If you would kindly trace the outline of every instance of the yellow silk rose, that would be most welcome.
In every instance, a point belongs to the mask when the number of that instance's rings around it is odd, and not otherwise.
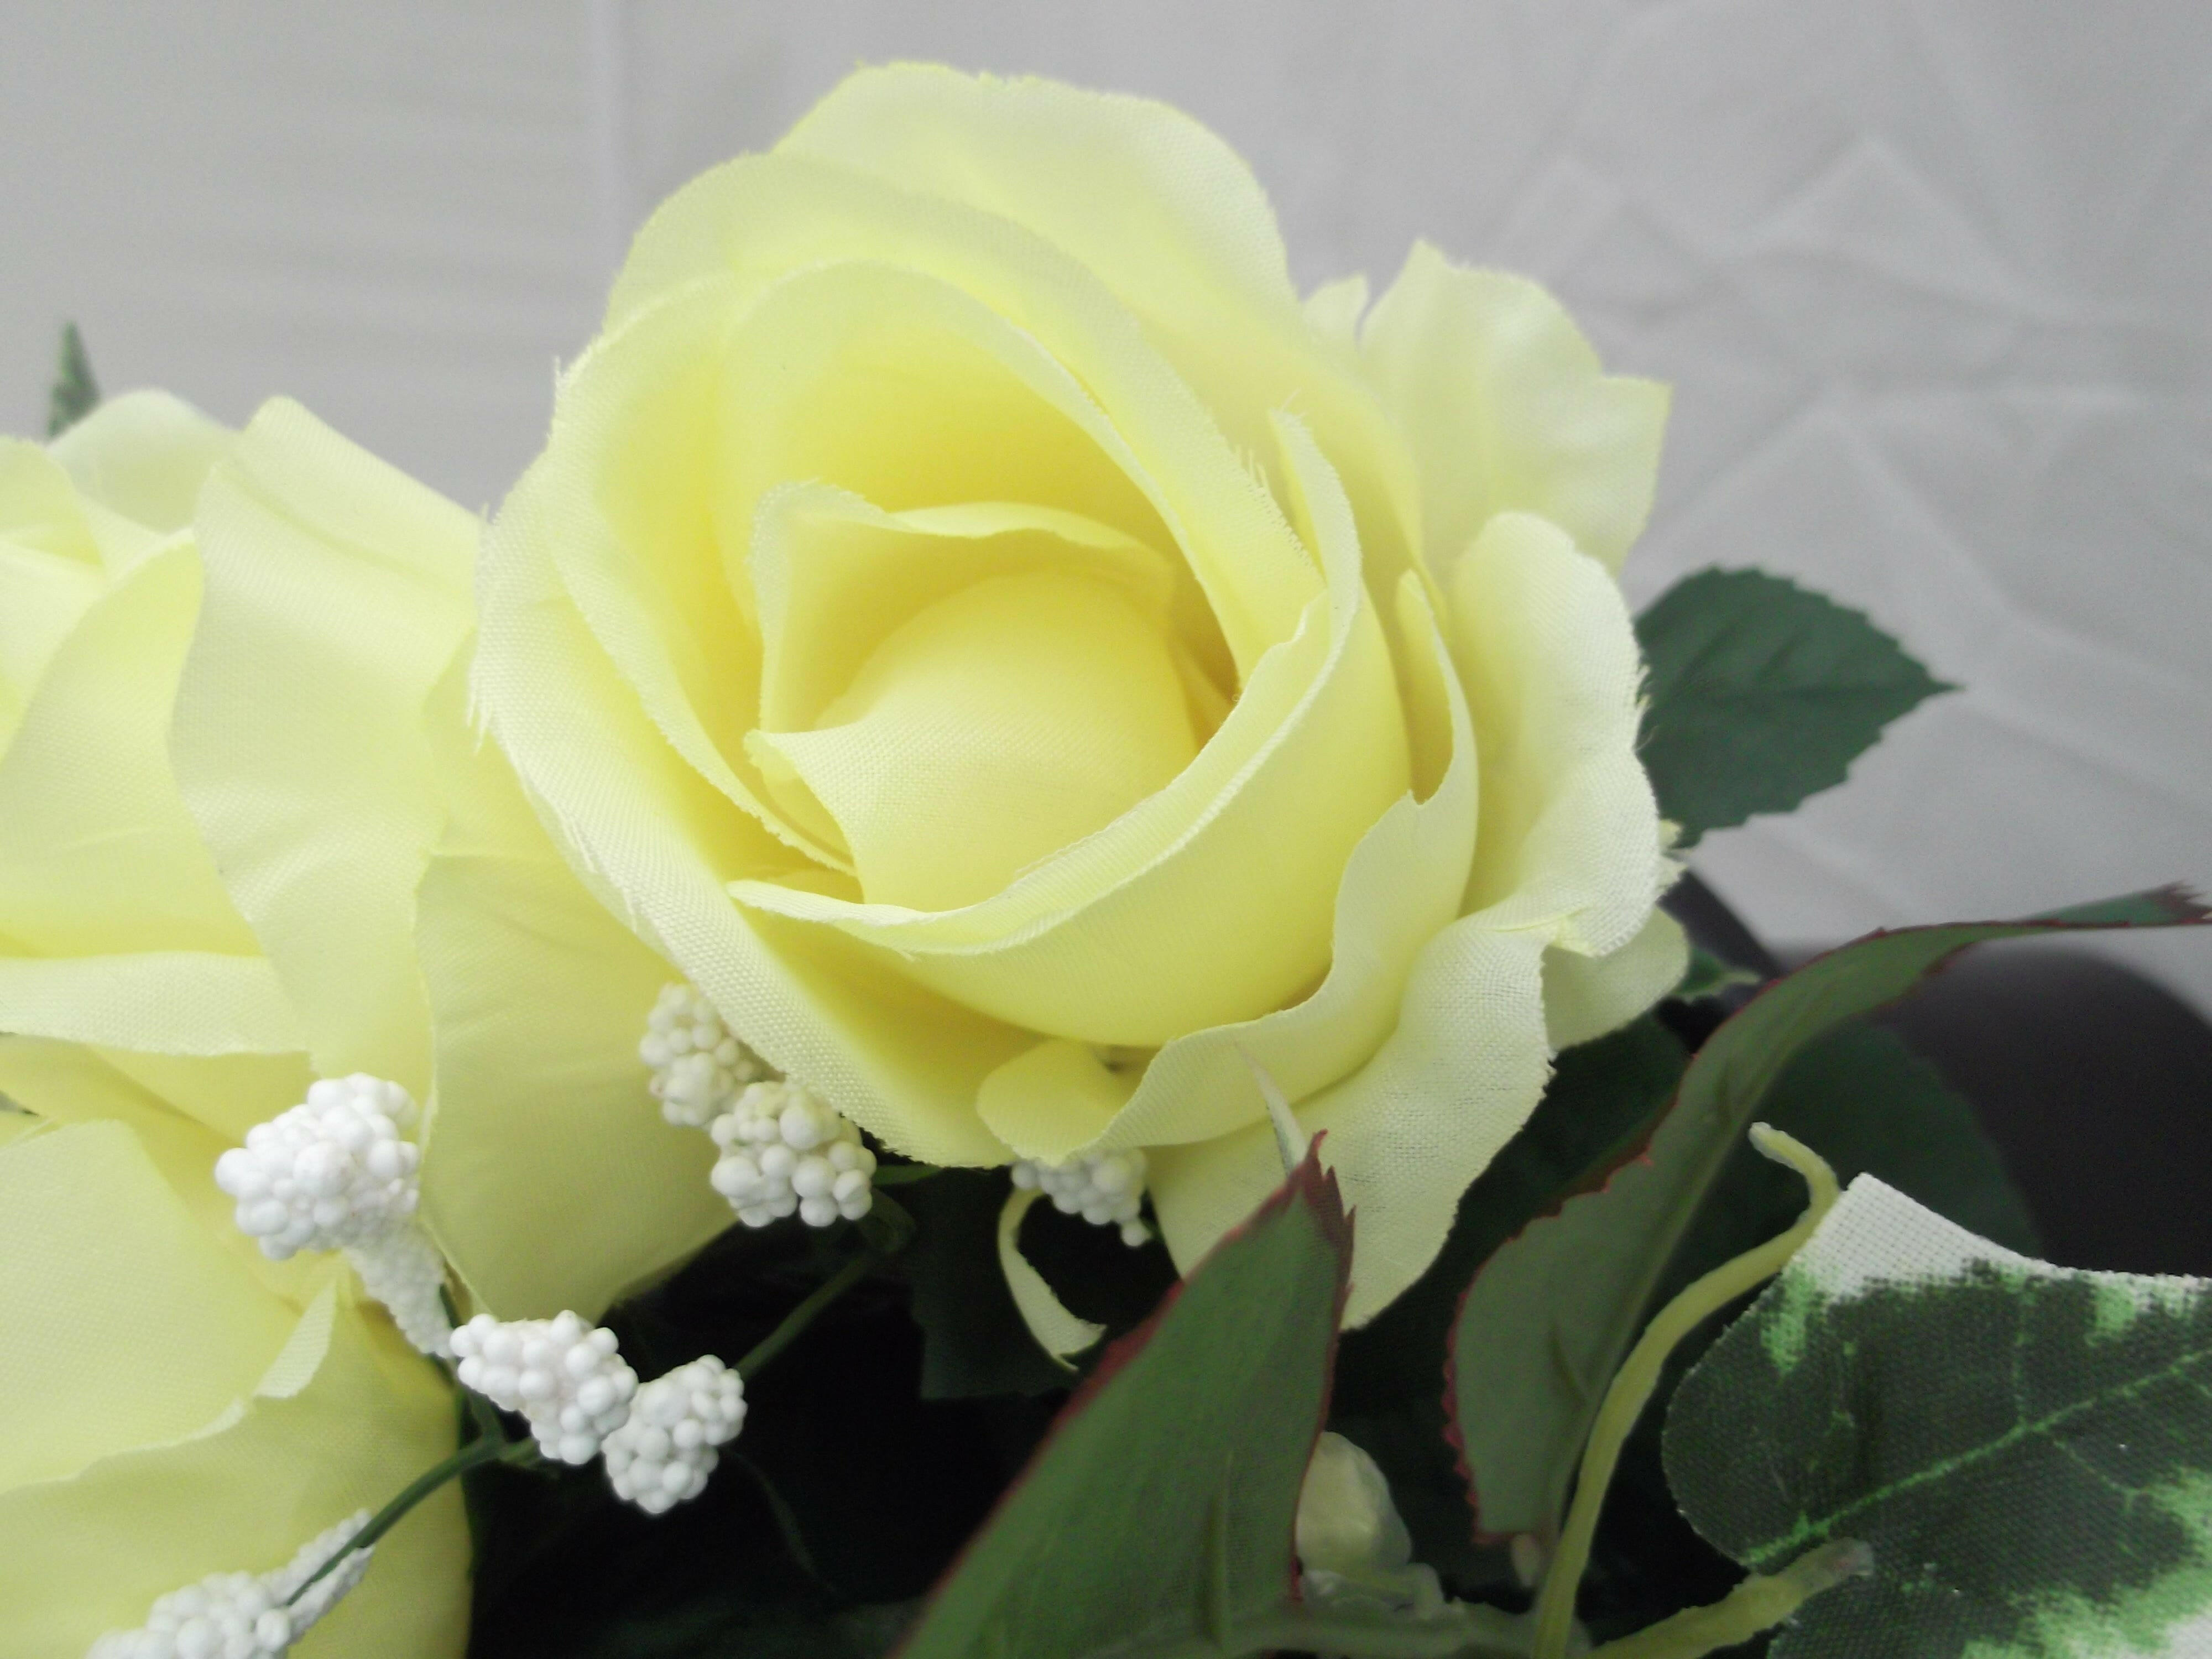
[[[269,1263],[235,1228],[212,1166],[247,1127],[298,1101],[308,1079],[298,1020],[277,977],[229,901],[178,792],[166,748],[173,698],[199,611],[203,582],[189,524],[201,485],[234,438],[173,398],[137,392],[111,402],[50,447],[0,441],[0,1093],[35,1114],[0,1116],[0,1650],[76,1659],[102,1630],[137,1625],[155,1597],[213,1571],[269,1569],[342,1516],[382,1502],[454,1443],[451,1393],[332,1261]],[[443,1503],[394,1534],[371,1582],[300,1648],[301,1654],[458,1653],[465,1638],[467,1536],[457,1504]]]
[[[0,441],[0,1091],[49,1118],[125,1117],[164,1157],[204,1156],[203,1178],[179,1189],[195,1208],[227,1226],[227,1208],[210,1175],[216,1157],[249,1127],[298,1100],[307,1082],[297,1019],[275,973],[230,902],[173,779],[167,748],[172,703],[201,604],[201,571],[188,526],[202,481],[234,441],[231,434],[166,394],[138,392],[111,401],[50,447]]]
[[[1202,127],[1153,103],[909,66],[856,74],[767,155],[739,159],[683,189],[643,231],[614,290],[603,335],[563,378],[548,447],[498,514],[483,556],[477,691],[494,732],[579,866],[754,1047],[895,1149],[927,1161],[976,1165],[1143,1148],[1170,1247],[1188,1265],[1280,1176],[1251,1061],[1278,1079],[1359,1212],[1352,1319],[1371,1316],[1433,1258],[1461,1194],[1536,1103],[1553,1052],[1639,1012],[1680,973],[1681,937],[1652,907],[1671,873],[1650,790],[1635,755],[1640,662],[1613,572],[1649,509],[1666,398],[1654,385],[1607,378],[1559,307],[1526,282],[1455,267],[1424,246],[1371,311],[1357,280],[1297,301],[1268,204],[1241,161]],[[445,1123],[476,1109],[441,1081]]]
[[[375,1309],[354,1304],[334,1261],[325,1262],[304,1304],[280,1292],[179,1195],[179,1183],[205,1178],[197,1162],[170,1169],[125,1124],[110,1121],[0,1134],[0,1650],[17,1659],[78,1659],[103,1632],[138,1626],[156,1597],[215,1572],[270,1571],[317,1533],[363,1507],[374,1509],[455,1445],[452,1392]],[[300,1659],[437,1659],[466,1645],[469,1540],[457,1490],[450,1489],[410,1516],[380,1544],[368,1578],[295,1648]]]

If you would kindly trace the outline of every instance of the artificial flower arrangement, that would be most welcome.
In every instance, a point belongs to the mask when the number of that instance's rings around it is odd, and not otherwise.
[[[1860,616],[1755,571],[1705,572],[1632,617],[1615,578],[1650,506],[1667,394],[1612,375],[1542,289],[1419,246],[1379,299],[1357,277],[1297,299],[1267,201],[1237,157],[1193,121],[1147,101],[907,66],[855,74],[782,140],[679,191],[639,235],[594,343],[562,375],[547,447],[486,525],[280,399],[234,433],[152,392],[99,402],[73,334],[49,442],[0,447],[0,1650],[28,1659],[489,1655],[1470,1656],[1688,1659],[1771,1631],[1778,1656],[2202,1652],[2212,1592],[2212,1302],[2203,1284],[2051,1268],[1965,1106],[1863,1015],[1980,939],[2203,920],[2176,891],[2025,919],[1878,933],[1765,984],[1666,908],[1697,836],[1832,786],[1887,722],[1943,688]]]

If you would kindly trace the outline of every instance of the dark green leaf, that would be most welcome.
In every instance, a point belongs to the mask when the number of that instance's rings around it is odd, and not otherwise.
[[[99,405],[100,396],[78,327],[73,321],[64,325],[55,378],[50,392],[46,435],[49,440],[58,436]]]
[[[901,1260],[913,1286],[912,1313],[925,1338],[921,1389],[924,1399],[956,1399],[998,1395],[1038,1395],[1066,1389],[1071,1377],[1042,1350],[1027,1328],[1007,1288],[998,1255],[997,1228],[1011,1187],[1006,1171],[952,1169],[902,1190],[902,1200],[917,1221],[916,1237]]]
[[[1147,1324],[1117,1346],[1059,1419],[1047,1444],[935,1595],[902,1652],[909,1659],[1048,1659],[1188,1645],[1281,1611],[1290,1597],[1292,1523],[1305,1468],[1319,1430],[1350,1260],[1350,1233],[1334,1182],[1310,1157],[1276,1197],[1214,1249]]]
[[[1641,746],[1662,815],[1682,826],[1686,847],[1708,830],[1739,824],[1754,813],[1787,811],[1808,797],[1843,781],[1850,762],[1875,741],[1885,726],[1936,692],[1948,690],[1863,616],[1776,576],[1756,571],[1709,569],[1674,586],[1638,619],[1637,629],[1649,669],[1647,708]]]
[[[1860,1182],[1773,1286],[1714,1346],[1678,1389],[1665,1436],[1668,1474],[1685,1511],[1705,1535],[1747,1566],[1766,1571],[1831,1538],[1860,1539],[1873,1547],[1874,1577],[1815,1598],[1773,1642],[1774,1659],[1849,1659],[1871,1653],[1909,1653],[1920,1659],[2198,1651],[2188,1638],[2167,1646],[2185,1621],[2201,1643],[2212,1591],[2212,1285],[2062,1270],[2033,1262],[1973,1238],[1874,1180]]]
[[[1685,1073],[1674,1107],[1652,1139],[1647,1160],[1623,1168],[1604,1191],[1585,1194],[1493,1255],[1469,1287],[1453,1338],[1455,1413],[1481,1527],[1486,1532],[1548,1531],[1559,1522],[1564,1495],[1600,1397],[1709,1190],[1775,1080],[1814,1042],[1858,1016],[1904,994],[1920,977],[1975,942],[2092,927],[2203,921],[2203,908],[2171,892],[2112,902],[2021,922],[1949,925],[1875,934],[1820,958],[1767,988],[1711,1036]],[[1530,1354],[1547,1358],[1542,1369],[1526,1363]]]

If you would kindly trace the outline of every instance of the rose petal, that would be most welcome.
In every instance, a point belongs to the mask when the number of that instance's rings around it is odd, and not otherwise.
[[[1019,227],[947,201],[926,199],[842,168],[782,155],[744,159],[704,174],[665,203],[638,239],[609,305],[610,333],[592,355],[609,350],[645,314],[714,276],[735,283],[734,317],[775,288],[784,297],[759,302],[778,327],[761,338],[760,362],[790,365],[804,388],[856,337],[866,338],[868,313],[886,313],[899,328],[926,323],[938,339],[964,342],[1002,364],[1044,402],[1076,422],[1143,492],[1205,589],[1240,673],[1291,630],[1319,580],[1262,481],[1255,480],[1206,404],[1097,277]],[[884,428],[908,466],[974,465],[978,459],[959,442],[913,442],[929,426],[893,422]],[[726,543],[745,525],[758,494],[801,474],[775,467],[720,506]],[[747,429],[782,443],[836,416],[834,403],[808,424],[750,416]],[[734,395],[788,401],[774,373],[733,375]],[[1053,496],[1050,502],[1135,529],[1083,501]],[[886,507],[917,504],[878,497]]]
[[[102,1631],[140,1625],[155,1598],[216,1571],[264,1570],[289,1559],[307,1534],[378,1503],[453,1450],[457,1435],[450,1389],[381,1318],[327,1289],[302,1313],[263,1287],[185,1212],[121,1125],[104,1123],[36,1134],[0,1151],[0,1321],[10,1334],[0,1373],[0,1407],[12,1426],[8,1448],[67,1478],[37,1481],[21,1463],[0,1474],[0,1595],[12,1644],[26,1652],[82,1653]],[[316,1643],[338,1659],[396,1654],[457,1659],[467,1640],[469,1536],[458,1486],[434,1496],[379,1545],[376,1567]]]
[[[1626,601],[1609,574],[1547,520],[1513,512],[1496,516],[1453,568],[1449,580],[1451,639],[1474,719],[1481,769],[1482,818],[1467,909],[1497,908],[1500,925],[1543,927],[1548,940],[1592,957],[1616,951],[1644,926],[1652,903],[1673,877],[1649,780],[1637,756],[1642,665]]]
[[[1496,929],[1487,917],[1467,917],[1436,936],[1421,953],[1405,990],[1397,1025],[1371,1060],[1352,1076],[1295,1109],[1308,1133],[1324,1133],[1322,1160],[1340,1178],[1346,1206],[1356,1213],[1357,1253],[1346,1322],[1354,1326],[1373,1317],[1425,1271],[1449,1231],[1461,1194],[1524,1122],[1540,1096],[1549,1069],[1540,990],[1541,934]],[[1210,1141],[1162,1149],[1151,1155],[1151,1190],[1164,1236],[1176,1261],[1188,1267],[1282,1181],[1282,1166],[1271,1127],[1261,1122]]]
[[[1069,1358],[1093,1346],[1104,1333],[1105,1327],[1081,1319],[1065,1308],[1047,1282],[1018,1249],[1020,1223],[1042,1193],[1032,1189],[1012,1191],[1003,1209],[997,1233],[1000,1265],[1018,1310],[1035,1340],[1063,1367],[1073,1370]]]
[[[67,1477],[114,1450],[179,1438],[204,1426],[252,1387],[284,1344],[295,1319],[184,1206],[130,1130],[115,1122],[64,1127],[10,1146],[0,1160],[0,1307],[9,1316],[5,1364],[0,1366],[0,1417],[10,1428],[0,1448],[0,1490]],[[127,1274],[112,1270],[118,1260],[132,1264]]]
[[[779,847],[751,817],[711,788],[651,724],[584,624],[550,562],[553,539],[539,518],[544,464],[541,459],[502,509],[488,556],[473,686],[500,741],[560,835],[627,919],[714,1000],[734,1030],[778,1067],[803,1079],[866,1128],[929,1162],[1000,1163],[1006,1150],[975,1116],[974,1098],[981,1078],[1035,1040],[925,993],[834,934],[752,916],[729,899],[726,884],[742,870],[772,866]]]
[[[0,1092],[47,1122],[68,1124],[112,1121],[128,1127],[165,1181],[208,1233],[277,1293],[303,1307],[331,1273],[328,1260],[304,1253],[282,1263],[270,1261],[234,1223],[234,1201],[210,1179],[215,1162],[251,1127],[300,1102],[311,1079],[302,1055],[179,1058],[88,1048],[75,1042],[14,1037],[0,1044]]]
[[[53,441],[48,451],[87,498],[164,537],[186,528],[191,521],[200,489],[211,468],[232,450],[237,435],[170,393],[151,390],[130,392],[104,401]]]
[[[1274,468],[1273,414],[1294,408],[1339,470],[1358,519],[1374,592],[1387,596],[1412,559],[1419,491],[1408,457],[1352,356],[1316,334],[1291,283],[1283,242],[1265,192],[1241,156],[1187,113],[1157,101],[1036,79],[966,76],[938,65],[900,64],[862,70],[842,82],[780,143],[779,157],[811,156],[871,174],[905,191],[984,212],[1021,227],[1060,250],[1134,313],[1233,446],[1269,467],[1271,482],[1285,498],[1292,487]]]
[[[1019,1157],[1057,1163],[1097,1141],[1127,1103],[1142,1074],[1140,1068],[1111,1069],[1091,1045],[1054,1039],[1040,1044],[990,1073],[979,1091],[978,1110],[984,1122]]]
[[[21,954],[47,957],[109,956],[149,949],[241,955],[254,953],[256,942],[234,912],[170,775],[166,746],[171,696],[191,635],[199,574],[189,544],[179,538],[132,568],[92,604],[54,652],[0,764],[0,933]],[[149,1042],[183,1036],[173,1013],[140,1002]],[[0,1029],[7,1028],[9,1009],[0,1004]]]
[[[1357,544],[1344,535],[1323,540],[1329,583],[1326,614],[1316,605],[1294,636],[1262,659],[1222,726],[1181,776],[1103,830],[1040,865],[993,898],[957,911],[921,914],[746,880],[732,890],[751,908],[828,925],[885,951],[908,975],[963,1003],[1032,1030],[1101,1043],[1153,1046],[1194,1030],[1251,1018],[1290,1000],[1326,971],[1335,888],[1353,847],[1408,781],[1405,723],[1382,632],[1360,579]],[[1285,446],[1314,499],[1330,498],[1347,519],[1333,474],[1304,430],[1285,416]]]
[[[763,638],[763,666],[758,725],[769,732],[810,729],[828,703],[845,691],[868,658],[895,629],[929,606],[983,579],[1042,571],[1085,574],[1121,587],[1147,614],[1166,614],[1175,595],[1175,574],[1163,553],[1110,526],[1067,511],[1014,501],[974,501],[890,514],[847,490],[802,483],[771,492],[757,514],[748,561]]]
[[[1431,696],[1443,706],[1448,767],[1425,799],[1409,793],[1394,803],[1358,843],[1336,894],[1328,975],[1309,997],[1256,1018],[1195,1032],[1166,1045],[1147,1066],[1128,1107],[1096,1143],[1101,1147],[1157,1146],[1208,1139],[1264,1120],[1263,1103],[1250,1085],[1251,1063],[1261,1063],[1292,1099],[1304,1099],[1367,1062],[1397,1023],[1407,982],[1423,947],[1456,916],[1475,843],[1477,770],[1470,716],[1423,588],[1411,572],[1401,581],[1409,686],[1416,708]]]
[[[503,1319],[549,1317],[566,1308],[594,1319],[619,1293],[689,1255],[731,1223],[729,1207],[708,1183],[715,1149],[705,1138],[663,1121],[637,1051],[648,1011],[674,971],[580,884],[541,827],[497,750],[476,744],[465,722],[465,682],[456,671],[432,695],[431,723],[451,818],[422,881],[417,936],[425,981],[435,1011],[438,1103],[423,1139],[422,1214],[428,1227],[485,1310]]]
[[[1680,926],[1665,912],[1654,909],[1644,927],[1626,943],[1606,956],[1593,957],[1560,948],[1547,951],[1544,961],[1544,990],[1547,1030],[1552,1048],[1561,1049],[1604,1036],[1644,1012],[1680,983],[1687,967],[1688,943]]]
[[[1595,353],[1559,303],[1534,283],[1499,272],[1455,267],[1428,243],[1416,243],[1400,276],[1369,313],[1363,337],[1368,369],[1419,460],[1425,550],[1432,568],[1443,574],[1496,514],[1519,509],[1548,518],[1611,570],[1617,570],[1650,510],[1668,392],[1656,382],[1603,375]]]
[[[413,952],[414,893],[442,816],[422,726],[423,700],[468,630],[477,520],[334,433],[296,405],[280,400],[264,407],[204,489],[197,526],[208,580],[198,632],[179,688],[171,748],[179,785],[243,912],[297,1007],[318,1071],[326,1075],[364,1070],[398,1081],[421,1099],[429,1093],[428,1018]]]
[[[15,1035],[62,1038],[109,1046],[130,1046],[178,1055],[276,1054],[302,1048],[301,1025],[270,963],[263,957],[202,951],[149,950],[107,955],[55,957],[0,957],[0,1028]]]
[[[1027,868],[1104,826],[1176,778],[1196,750],[1188,703],[1159,620],[1134,605],[1120,586],[1076,573],[1042,570],[990,577],[936,602],[885,639],[814,731],[755,734],[757,743],[786,763],[840,826],[868,902],[934,911],[988,900]]]

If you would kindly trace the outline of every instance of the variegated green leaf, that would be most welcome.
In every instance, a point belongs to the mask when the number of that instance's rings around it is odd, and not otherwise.
[[[2062,1270],[1990,1245],[1870,1177],[1861,1177],[1773,1286],[1715,1345],[1676,1391],[1665,1437],[1668,1477],[1687,1517],[1716,1545],[1753,1571],[1768,1571],[1829,1540],[1858,1539],[1873,1547],[1872,1577],[1815,1598],[1774,1641],[1772,1659],[1853,1659],[1893,1653],[1921,1659],[2101,1659],[2212,1652],[2212,1283]]]

